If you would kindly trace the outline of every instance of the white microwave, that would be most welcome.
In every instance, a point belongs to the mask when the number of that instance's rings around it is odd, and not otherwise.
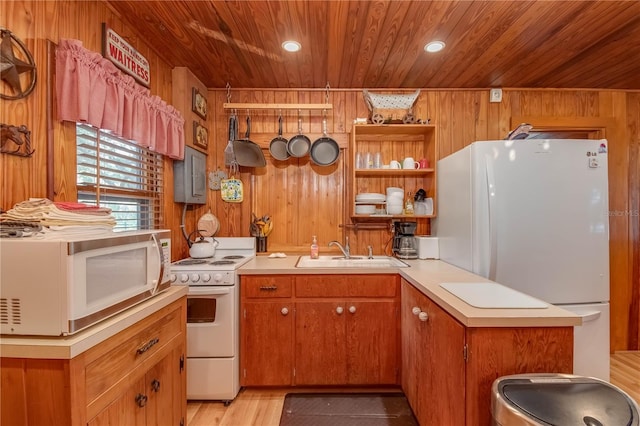
[[[156,295],[170,286],[170,265],[171,253],[170,230],[149,230],[144,231],[114,232],[93,237],[39,237],[7,239],[0,240],[0,326],[2,334],[56,336],[73,334]]]

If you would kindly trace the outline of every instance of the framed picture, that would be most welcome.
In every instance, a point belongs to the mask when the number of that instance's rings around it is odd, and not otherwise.
[[[192,111],[194,112],[203,119],[206,119],[207,111],[207,101],[205,97],[197,90],[194,86],[192,89]]]
[[[207,149],[208,145],[208,130],[198,122],[194,121],[193,124],[193,141],[194,145]]]

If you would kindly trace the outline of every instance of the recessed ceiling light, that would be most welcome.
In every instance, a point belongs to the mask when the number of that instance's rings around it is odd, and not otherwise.
[[[441,41],[434,41],[430,42],[424,46],[424,50],[427,52],[433,53],[441,51],[445,47],[445,43]]]
[[[296,52],[300,50],[301,49],[301,45],[298,41],[289,40],[282,43],[282,48],[287,51],[290,52]]]

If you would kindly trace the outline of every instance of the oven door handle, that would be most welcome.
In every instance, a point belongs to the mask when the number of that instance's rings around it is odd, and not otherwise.
[[[230,294],[231,290],[229,287],[213,287],[209,286],[205,287],[190,286],[188,292],[188,296],[194,296],[221,295]]]

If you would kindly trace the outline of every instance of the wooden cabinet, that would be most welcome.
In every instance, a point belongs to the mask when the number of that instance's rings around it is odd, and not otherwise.
[[[398,384],[399,338],[399,278],[396,274],[382,275],[350,275],[241,276],[241,298],[243,317],[241,323],[241,351],[242,385],[247,386],[280,385],[337,385]],[[278,287],[270,290],[260,288]]]
[[[135,382],[129,389],[125,390],[122,394],[88,422],[88,426],[151,425],[180,425],[184,418],[181,412],[181,398],[185,398],[181,391],[182,387],[179,377],[172,373],[176,365],[180,365],[183,350],[174,350],[149,370],[142,379]]]
[[[421,425],[438,425],[443,424],[477,426],[487,426],[491,424],[491,385],[496,378],[511,374],[543,372],[571,373],[573,360],[573,327],[493,327],[466,328],[427,297],[406,281],[402,280],[401,344],[402,348],[402,387]]]
[[[296,385],[341,385],[398,384],[399,306],[398,276],[394,275],[311,275],[296,277],[296,316],[295,321],[296,343]]]
[[[402,387],[421,425],[464,425],[464,418],[463,402],[465,397],[464,378],[465,367],[464,354],[465,334],[463,326],[438,306],[407,283],[402,284],[402,311],[401,316],[403,373],[402,378]]]
[[[184,369],[186,338],[186,298],[182,297],[106,340],[70,359],[2,358],[2,389],[21,389],[12,393],[11,401],[2,398],[2,424],[49,425],[177,425],[184,424],[186,417],[186,375]]]
[[[436,144],[436,129],[434,125],[389,124],[391,125],[353,125],[350,144],[351,160],[351,193],[349,198],[351,217],[354,222],[365,221],[386,220],[390,217],[379,217],[355,214],[355,196],[360,193],[381,193],[386,195],[386,187],[399,187],[404,189],[405,200],[409,192],[415,193],[418,189],[422,188],[427,192],[427,196],[436,200],[436,177],[435,168],[437,159]],[[392,159],[401,162],[404,158],[411,157],[417,161],[423,158],[427,160],[428,167],[415,170],[409,169],[361,168],[357,167],[356,158],[358,152],[363,156],[367,153],[372,154],[380,152],[383,164],[388,164]],[[406,216],[402,214],[393,215],[393,219],[427,219],[435,216],[435,207],[432,215],[418,215]]]
[[[293,385],[293,362],[294,358],[293,335],[294,304],[291,298],[293,286],[293,276],[269,275],[271,276],[241,276],[241,339],[240,346],[241,384],[245,386],[252,385],[256,386],[287,385]]]

